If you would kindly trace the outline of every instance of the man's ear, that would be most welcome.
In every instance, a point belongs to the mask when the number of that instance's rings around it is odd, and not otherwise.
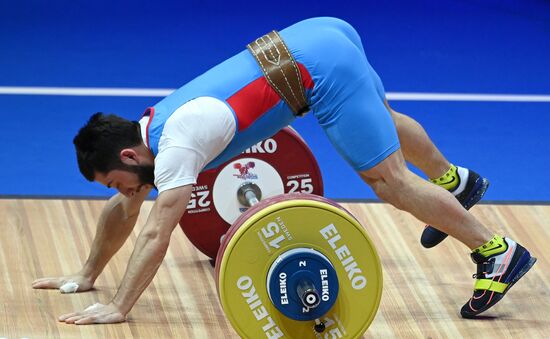
[[[130,148],[125,148],[120,151],[120,158],[121,162],[127,165],[137,165],[139,164],[138,155],[136,151],[134,149]]]

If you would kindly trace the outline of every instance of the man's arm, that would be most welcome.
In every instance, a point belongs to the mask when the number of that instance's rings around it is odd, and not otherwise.
[[[60,321],[79,324],[122,322],[139,297],[154,277],[167,251],[172,232],[178,223],[185,210],[191,195],[192,185],[187,185],[162,192],[158,197],[152,209],[146,224],[139,236],[122,282],[117,293],[109,305],[94,304],[83,311],[67,314],[60,317]]]
[[[104,208],[100,217],[95,237],[93,241],[89,257],[80,272],[83,275],[95,281],[106,265],[109,261],[123,245],[132,231],[139,215],[140,208],[151,189],[144,189],[130,198],[128,198],[119,193],[109,200],[108,204]]]
[[[96,232],[87,261],[79,272],[73,275],[61,277],[43,278],[36,280],[32,283],[32,288],[37,288],[54,289],[61,288],[63,292],[68,292],[85,291],[91,289],[95,281],[106,265],[113,256],[122,246],[135,226],[141,206],[151,189],[145,189],[128,199],[119,193],[112,197],[107,203],[103,209],[98,222]],[[73,287],[66,290],[60,287],[73,282]]]

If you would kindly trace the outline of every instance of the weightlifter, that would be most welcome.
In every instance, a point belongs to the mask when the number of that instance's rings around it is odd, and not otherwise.
[[[509,238],[496,235],[466,211],[481,198],[489,183],[473,171],[450,164],[433,144],[422,127],[414,120],[391,109],[386,100],[382,82],[368,62],[358,33],[346,22],[332,18],[315,18],[300,22],[277,33],[273,32],[252,42],[247,49],[209,70],[147,110],[139,122],[132,122],[114,115],[94,114],[74,139],[80,171],[90,181],[95,181],[119,191],[106,205],[100,217],[89,257],[81,270],[72,276],[38,279],[33,284],[33,288],[59,288],[63,291],[88,291],[107,263],[124,243],[134,226],[142,203],[152,188],[158,189],[158,195],[145,225],[138,238],[124,277],[116,294],[108,305],[96,304],[82,311],[62,315],[59,319],[67,323],[81,324],[122,322],[141,294],[153,278],[167,251],[171,234],[184,212],[190,198],[192,185],[201,171],[218,166],[259,141],[272,135],[306,112],[313,114],[336,149],[381,199],[434,227],[427,227],[421,241],[427,248],[436,245],[449,234],[471,248],[471,257],[478,266],[473,296],[460,310],[463,317],[473,317],[493,306],[529,270],[536,260],[525,248]],[[408,170],[405,160],[423,170],[433,183],[423,180]]]

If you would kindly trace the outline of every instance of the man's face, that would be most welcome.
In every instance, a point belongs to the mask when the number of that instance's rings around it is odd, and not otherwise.
[[[131,197],[138,193],[143,189],[154,187],[154,166],[150,165],[124,165],[119,169],[115,169],[105,174],[97,172],[94,180],[110,188],[115,188],[122,194],[127,197]]]

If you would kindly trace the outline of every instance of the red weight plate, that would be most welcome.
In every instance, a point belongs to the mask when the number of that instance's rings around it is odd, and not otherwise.
[[[292,128],[284,128],[275,135],[253,146],[238,156],[216,168],[200,174],[193,188],[193,193],[185,214],[180,221],[180,225],[186,235],[196,248],[211,258],[216,258],[217,253],[220,246],[220,239],[226,233],[230,226],[219,214],[213,200],[214,183],[220,171],[233,161],[243,158],[254,158],[262,160],[271,165],[278,173],[283,183],[285,193],[309,193],[317,195],[323,195],[323,185],[320,170],[315,158],[301,137]],[[236,199],[236,192],[224,192],[228,199]]]

